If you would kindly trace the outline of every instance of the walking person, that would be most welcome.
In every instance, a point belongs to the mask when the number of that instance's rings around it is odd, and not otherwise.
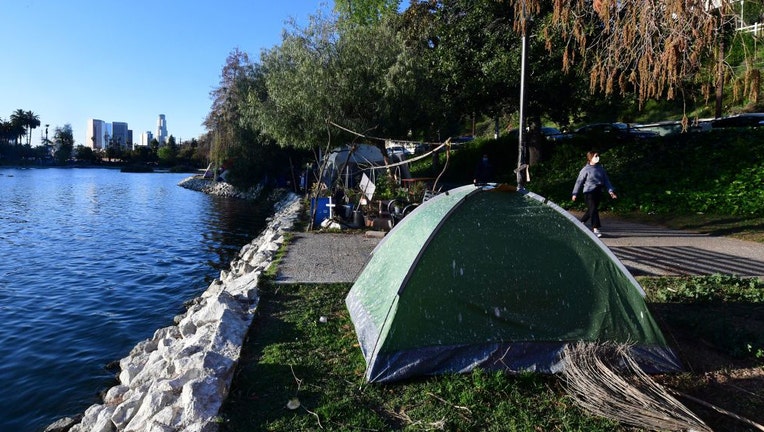
[[[600,158],[599,153],[590,150],[587,154],[587,164],[581,169],[575,183],[572,194],[572,200],[576,201],[578,195],[582,192],[587,206],[587,210],[579,220],[584,224],[591,219],[591,225],[594,234],[598,237],[602,236],[600,229],[601,225],[598,208],[602,197],[603,189],[607,191],[612,199],[617,198],[612,185],[604,168],[599,164]]]
[[[493,168],[489,161],[488,155],[484,154],[481,159],[476,166],[475,171],[473,182],[476,186],[482,186],[493,180]]]

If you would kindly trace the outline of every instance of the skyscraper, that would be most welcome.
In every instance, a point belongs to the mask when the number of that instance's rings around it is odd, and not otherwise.
[[[153,140],[153,135],[151,131],[147,131],[141,134],[141,140],[140,145],[144,146],[148,146],[150,145],[152,140]]]
[[[166,143],[168,134],[167,133],[167,128],[165,116],[164,114],[159,114],[157,125],[157,134],[156,138],[160,146],[164,145]]]
[[[129,136],[128,124],[124,122],[112,122],[112,145],[124,150],[127,149],[132,149],[132,144],[129,140]]]
[[[107,131],[106,124],[104,121],[97,119],[89,119],[87,127],[87,141],[85,145],[95,150],[100,149],[106,148],[104,138]]]

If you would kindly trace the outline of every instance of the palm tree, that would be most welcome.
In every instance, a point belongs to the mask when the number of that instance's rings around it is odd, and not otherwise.
[[[27,111],[25,114],[26,116],[27,138],[27,145],[31,145],[32,131],[41,125],[41,123],[38,115],[37,115],[31,111]]]
[[[27,113],[21,109],[17,109],[11,114],[10,118],[12,125],[12,130],[16,133],[15,140],[15,144],[18,145],[19,143],[19,137],[26,134],[26,128],[25,128],[27,121]]]
[[[8,144],[13,137],[12,132],[12,122],[4,120],[5,119],[0,118],[0,142]]]

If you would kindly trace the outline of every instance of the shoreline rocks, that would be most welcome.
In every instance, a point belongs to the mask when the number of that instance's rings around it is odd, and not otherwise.
[[[247,199],[251,200],[259,198],[264,188],[262,184],[256,185],[244,191],[239,190],[230,184],[222,181],[218,181],[197,175],[189,177],[178,183],[179,186],[192,190],[202,192],[213,195],[243,199]]]
[[[120,360],[119,384],[108,389],[102,403],[90,406],[80,418],[65,418],[52,424],[44,431],[101,432],[129,431],[142,432],[213,432],[218,430],[217,418],[218,412],[228,394],[243,342],[258,306],[259,298],[257,289],[260,275],[268,268],[284,241],[284,233],[292,229],[300,211],[300,198],[290,192],[278,202],[266,228],[257,238],[243,247],[227,271],[221,271],[220,278],[212,282],[206,291],[192,302],[185,313],[175,317],[175,325],[157,330],[152,338],[138,343],[127,357]],[[220,188],[220,182],[193,178],[184,187]]]

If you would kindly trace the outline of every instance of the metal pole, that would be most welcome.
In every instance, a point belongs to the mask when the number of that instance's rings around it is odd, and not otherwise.
[[[520,95],[519,110],[518,143],[518,160],[517,169],[515,170],[518,190],[524,189],[526,180],[525,173],[527,167],[525,161],[525,123],[524,104],[525,90],[526,46],[527,40],[525,24],[526,17],[525,2],[523,0],[522,15],[521,19],[523,20],[522,31],[521,60]]]
[[[740,11],[740,25],[741,27],[745,27],[744,14],[744,5],[745,1],[743,0],[740,1],[741,6]]]

